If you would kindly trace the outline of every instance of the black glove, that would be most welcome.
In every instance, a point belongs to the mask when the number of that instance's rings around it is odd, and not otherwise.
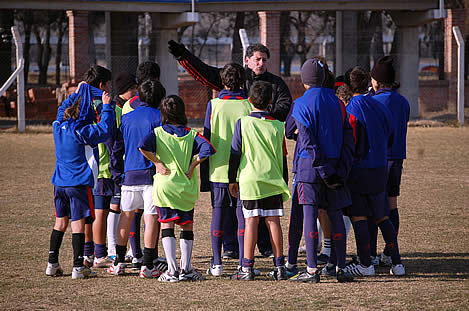
[[[184,45],[176,42],[174,40],[170,40],[169,42],[168,40],[168,48],[169,52],[177,58],[182,56],[186,49]]]
[[[331,189],[337,189],[344,186],[344,181],[342,177],[336,174],[334,174],[330,176],[324,179],[323,179],[327,187]]]

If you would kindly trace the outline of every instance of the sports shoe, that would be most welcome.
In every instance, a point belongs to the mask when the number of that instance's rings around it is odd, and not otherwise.
[[[49,276],[62,276],[63,274],[63,270],[60,265],[59,263],[48,263],[46,270],[46,275]]]
[[[273,271],[270,273],[269,274],[273,279],[278,281],[281,280],[286,280],[288,279],[287,272],[285,265],[281,266],[274,267]]]
[[[398,276],[402,276],[406,274],[404,265],[402,264],[395,264],[397,265],[392,265],[390,270],[390,274],[393,275]]]
[[[131,264],[132,269],[140,269],[142,267],[143,261],[143,256],[139,257],[141,258],[135,258],[135,256],[132,260],[132,266]]]
[[[338,269],[338,270],[336,273],[337,280],[339,283],[352,282],[354,281],[353,275],[350,274],[346,272],[342,269]]]
[[[392,261],[391,257],[386,255],[383,253],[381,253],[379,261],[379,265],[384,267],[386,266],[390,266],[392,265]]]
[[[380,260],[379,256],[371,256],[371,264],[375,266],[379,265],[380,261]]]
[[[83,260],[83,265],[87,266],[88,267],[92,267],[94,263],[95,256],[93,255],[89,255],[91,256],[83,256],[84,262]]]
[[[79,279],[91,277],[96,277],[97,274],[88,267],[84,265],[80,267],[73,267],[72,274],[72,279]]]
[[[253,268],[253,271],[255,276],[259,276],[261,275],[261,271],[257,269]],[[237,270],[241,269],[241,267],[239,264],[237,267]]]
[[[228,250],[226,251],[224,251],[223,255],[223,259],[239,259],[239,254],[237,252]]]
[[[178,282],[179,280],[179,276],[177,271],[172,275],[167,271],[160,275],[160,276],[158,279],[158,281],[163,282]]]
[[[320,271],[321,270],[317,269],[316,270],[313,274],[309,273],[306,269],[304,272],[301,272],[294,276],[290,278],[289,277],[289,281],[298,282],[304,282],[319,283],[320,281]]]
[[[221,276],[223,272],[223,268],[222,264],[218,265],[214,265],[212,261],[211,260],[210,266],[207,270],[207,275],[217,276]]]
[[[142,266],[140,271],[139,276],[142,278],[156,278],[158,277],[163,273],[157,269],[156,268],[154,265],[152,269],[148,269],[147,266]]]
[[[168,265],[166,259],[162,257],[158,257],[153,260],[154,267],[162,273],[168,270]]]
[[[306,246],[302,246],[300,247],[299,248],[299,253],[306,253]]]
[[[267,251],[261,252],[261,255],[266,258],[274,258],[274,256],[273,251],[269,250],[265,250]]]
[[[112,263],[111,258],[106,257],[103,257],[99,258],[95,258],[94,260],[93,267],[96,268],[105,268],[109,266]]]
[[[123,275],[125,272],[125,264],[123,263],[118,263],[117,265],[113,264],[110,265],[107,271],[109,273],[115,275]]]
[[[181,270],[180,274],[179,275],[179,281],[201,281],[206,279],[204,275],[196,270],[195,269],[191,269],[193,270],[186,272],[185,270]]]
[[[322,265],[327,264],[329,260],[329,256],[326,255],[322,253],[323,254],[320,254],[317,258],[317,263],[318,265]]]
[[[336,265],[327,264],[321,271],[321,275],[326,276],[336,276],[337,274],[336,269]]]
[[[287,277],[290,278],[295,275],[298,274],[298,268],[296,264],[291,267],[290,268],[286,266],[286,269]]]
[[[374,276],[375,274],[375,270],[373,265],[371,265],[367,267],[360,264],[356,264],[354,263],[349,265],[344,268],[344,272],[350,274],[354,276]]]
[[[246,267],[244,268],[240,267],[236,272],[235,274],[231,275],[230,279],[233,280],[238,280],[249,281],[254,280],[255,275],[252,267]]]

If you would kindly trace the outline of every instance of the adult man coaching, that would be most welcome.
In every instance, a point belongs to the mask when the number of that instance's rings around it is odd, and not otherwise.
[[[256,44],[248,47],[246,51],[246,55],[244,60],[246,72],[246,79],[243,90],[248,94],[252,84],[256,81],[264,81],[272,83],[272,103],[267,110],[271,116],[280,121],[284,122],[289,112],[292,102],[292,98],[288,87],[281,77],[275,75],[267,71],[267,64],[270,57],[270,53],[268,48],[261,44]],[[187,50],[184,45],[171,40],[167,43],[169,51],[179,62],[194,79],[200,82],[204,85],[218,91],[222,90],[223,86],[220,75],[221,68],[213,67],[206,64]],[[263,220],[260,224],[259,239],[258,246],[263,256],[267,257],[272,255],[272,250],[266,226]],[[208,181],[201,180],[201,191],[210,191],[210,186]],[[205,166],[201,166],[201,170],[207,169],[206,163]]]

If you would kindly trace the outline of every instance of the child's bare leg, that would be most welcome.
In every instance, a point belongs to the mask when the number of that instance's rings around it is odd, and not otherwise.
[[[127,244],[130,230],[130,227],[135,211],[122,211],[120,217],[118,228],[117,241],[117,245],[124,246],[128,245]]]
[[[107,217],[109,213],[109,210],[101,209],[95,211],[96,218],[92,225],[93,231],[93,235],[95,244],[105,244],[106,242]]]
[[[155,247],[157,242],[157,238],[159,229],[158,215],[154,214],[144,214],[145,227],[144,236],[144,252],[143,265],[150,269],[153,267],[153,261],[155,257]]]
[[[254,254],[255,246],[257,242],[258,235],[258,231],[259,217],[258,216],[254,217],[245,218],[245,222],[244,245],[244,258],[251,260],[255,259],[254,258]]]
[[[283,256],[283,236],[282,229],[280,223],[280,217],[276,216],[268,216],[270,217],[265,217],[265,221],[267,226],[269,230],[274,256],[274,257],[278,258]]]

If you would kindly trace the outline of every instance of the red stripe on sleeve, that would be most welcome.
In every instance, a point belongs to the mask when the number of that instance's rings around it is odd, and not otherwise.
[[[196,80],[209,87],[218,91],[222,90],[221,89],[210,82],[197,71],[187,60],[181,60],[180,63],[192,77]]]
[[[346,109],[344,104],[339,98],[339,104],[340,102],[341,109],[343,120],[344,122],[346,118]]]
[[[201,138],[210,144],[215,151],[216,152],[217,152],[216,150],[209,140],[199,133],[197,133],[197,136]]]
[[[356,125],[356,121],[357,121],[355,117],[356,116],[350,115],[349,119],[349,123],[350,123],[353,129],[354,143],[355,145],[357,142]]]

